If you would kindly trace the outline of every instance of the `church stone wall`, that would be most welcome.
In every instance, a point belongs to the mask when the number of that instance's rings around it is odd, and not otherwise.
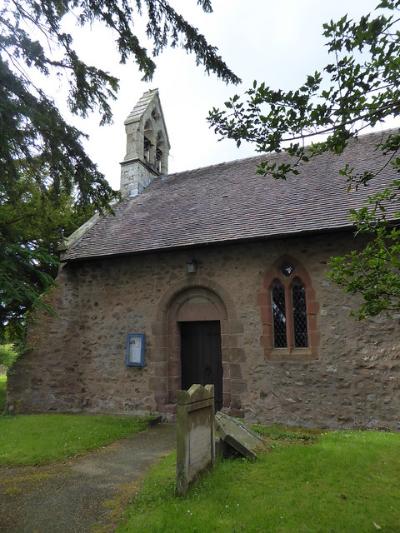
[[[51,297],[56,315],[39,314],[30,328],[29,350],[18,362],[9,378],[9,406],[18,411],[68,411],[79,410],[114,413],[173,412],[169,375],[174,364],[170,358],[171,340],[168,325],[168,300],[185,287],[207,286],[207,290],[221,291],[227,315],[222,342],[224,378],[224,409],[253,421],[323,427],[388,427],[400,430],[400,336],[399,315],[388,319],[382,317],[360,322],[348,316],[357,301],[326,278],[328,258],[352,248],[351,237],[345,234],[329,234],[322,236],[200,248],[186,251],[167,252],[98,260],[64,267]],[[301,358],[282,361],[271,359],[265,355],[259,295],[266,274],[280,256],[289,255],[299,262],[309,275],[318,304],[316,321],[319,339],[316,359]],[[142,368],[126,367],[124,358],[127,333],[144,333],[146,337],[146,366]],[[192,258],[197,260],[198,272],[190,274],[186,272],[186,262]]]
[[[10,412],[41,411],[79,411],[81,407],[80,399],[82,391],[82,384],[80,376],[80,333],[78,280],[73,268],[62,268],[59,273],[56,286],[45,295],[44,300],[52,309],[51,313],[43,309],[38,310],[30,320],[26,345],[26,350],[9,371],[7,386]]]

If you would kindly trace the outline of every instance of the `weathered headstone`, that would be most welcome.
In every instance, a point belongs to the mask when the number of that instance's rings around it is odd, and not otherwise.
[[[250,459],[254,459],[258,456],[256,452],[264,447],[264,440],[240,421],[221,412],[216,412],[215,417],[216,431],[221,440],[227,445],[232,448],[241,455]]]
[[[214,385],[203,385],[193,384],[188,391],[178,391],[177,398],[177,493],[181,495],[185,494],[192,481],[203,471],[213,466],[215,459],[214,418]]]

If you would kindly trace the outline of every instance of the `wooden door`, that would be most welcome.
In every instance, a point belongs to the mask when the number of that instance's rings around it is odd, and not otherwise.
[[[181,359],[182,381],[182,388],[187,390],[192,384],[197,383],[204,385],[209,384],[214,384],[215,402],[216,411],[222,408],[222,367],[221,346],[220,325],[219,321],[205,321],[203,322],[184,322],[180,323],[181,335]]]

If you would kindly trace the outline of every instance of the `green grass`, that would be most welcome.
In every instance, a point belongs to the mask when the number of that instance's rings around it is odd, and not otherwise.
[[[120,416],[88,415],[45,414],[37,415],[0,416],[0,466],[36,465],[48,463],[69,458],[87,451],[104,446],[112,442],[147,428],[151,418],[144,418]],[[6,375],[0,375],[0,415],[4,408],[6,392]]]
[[[0,374],[0,415],[3,410],[5,406],[6,396],[6,375],[2,374]]]
[[[361,533],[379,531],[400,532],[400,434],[391,433],[351,431],[320,433],[276,427],[260,429],[272,444],[272,450],[263,454],[255,463],[242,460],[228,460],[220,462],[212,472],[203,476],[185,498],[174,497],[175,457],[170,455],[152,469],[136,499],[126,511],[125,517],[117,532],[226,532]]]
[[[78,415],[44,414],[37,415],[0,416],[0,465],[37,465],[65,459],[108,444],[116,440],[145,429],[148,425],[150,419],[132,417],[93,415]]]
[[[276,424],[271,426],[253,425],[253,429],[258,433],[270,441],[270,447],[274,447],[271,443],[271,441],[278,441],[280,444],[298,442],[308,443],[315,442],[323,431],[319,429],[308,429],[297,427],[287,427]]]

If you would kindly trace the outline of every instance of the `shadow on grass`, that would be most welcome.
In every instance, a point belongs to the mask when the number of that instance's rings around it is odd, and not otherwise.
[[[307,429],[299,427],[289,427],[277,424],[270,426],[265,426],[258,424],[252,426],[253,430],[263,437],[264,437],[267,442],[273,441],[277,441],[281,443],[313,443],[317,441],[320,435],[324,433],[324,430],[318,429]]]

